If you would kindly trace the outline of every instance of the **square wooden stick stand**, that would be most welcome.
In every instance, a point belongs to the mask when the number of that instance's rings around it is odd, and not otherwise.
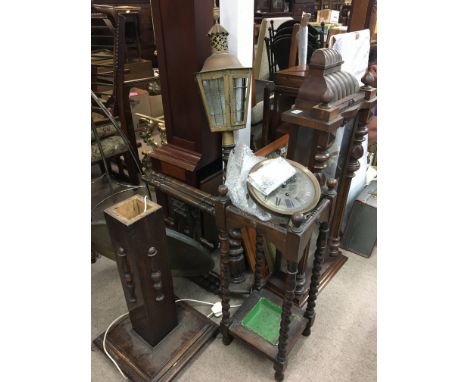
[[[105,216],[112,242],[117,253],[117,265],[129,312],[129,316],[109,331],[106,338],[106,349],[129,378],[136,381],[169,381],[175,376],[198,350],[212,338],[217,330],[217,326],[210,320],[186,304],[176,305],[168,259],[168,253],[164,221],[164,214],[161,206],[139,195],[135,195],[105,210]],[[103,333],[94,342],[103,351]]]

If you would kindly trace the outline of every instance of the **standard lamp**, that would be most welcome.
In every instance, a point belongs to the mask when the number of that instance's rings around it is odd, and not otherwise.
[[[205,111],[208,119],[210,132],[222,132],[222,153],[223,165],[225,170],[230,152],[235,145],[233,131],[244,128],[247,120],[249,95],[252,69],[243,67],[235,55],[229,53],[227,37],[229,33],[218,22],[218,10],[215,6],[214,13],[215,23],[208,33],[212,50],[212,54],[206,59],[201,71],[195,75],[199,86]]]

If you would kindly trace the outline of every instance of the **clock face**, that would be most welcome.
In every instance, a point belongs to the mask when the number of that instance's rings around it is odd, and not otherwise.
[[[249,193],[255,201],[269,211],[275,213],[283,215],[292,215],[297,212],[305,213],[313,209],[318,203],[320,196],[320,186],[316,178],[308,169],[296,162],[289,160],[287,161],[296,168],[296,174],[267,196],[264,195],[248,182],[247,183]],[[255,171],[270,160],[268,159],[259,163],[252,168],[251,172]]]

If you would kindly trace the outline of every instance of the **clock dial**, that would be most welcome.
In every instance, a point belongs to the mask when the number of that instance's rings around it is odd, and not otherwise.
[[[249,183],[247,183],[249,193],[255,201],[271,212],[283,215],[291,215],[297,212],[307,212],[314,208],[318,202],[320,197],[320,186],[314,175],[305,167],[293,161],[289,160],[287,161],[296,168],[296,174],[267,196],[264,195]],[[268,159],[259,163],[251,169],[251,173],[257,170],[263,165],[270,161]]]

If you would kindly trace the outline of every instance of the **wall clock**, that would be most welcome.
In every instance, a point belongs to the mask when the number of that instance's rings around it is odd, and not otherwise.
[[[273,214],[277,214],[285,216],[290,216],[297,212],[305,213],[313,209],[317,204],[320,198],[321,192],[319,183],[315,176],[305,167],[298,163],[291,160],[287,160],[296,170],[295,175],[285,182],[273,192],[266,196],[256,189],[256,188],[247,181],[247,186],[249,194],[254,200],[257,203]],[[258,170],[263,166],[275,159],[267,159],[254,165],[248,174],[250,174]]]

